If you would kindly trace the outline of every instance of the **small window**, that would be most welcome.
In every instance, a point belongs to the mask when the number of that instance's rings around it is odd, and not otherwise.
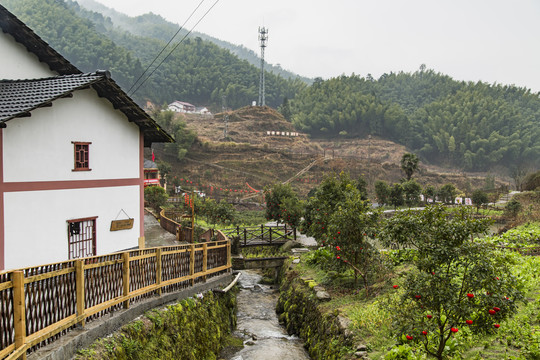
[[[74,166],[73,171],[90,171],[89,160],[89,146],[92,142],[72,142],[74,145]]]
[[[67,220],[68,228],[68,253],[69,259],[73,259],[92,256],[96,255],[96,221],[97,217],[90,217],[88,218]]]

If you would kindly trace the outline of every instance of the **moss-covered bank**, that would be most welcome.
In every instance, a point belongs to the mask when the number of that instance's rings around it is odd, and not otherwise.
[[[141,318],[128,324],[109,338],[98,340],[89,349],[81,350],[76,358],[80,360],[101,359],[126,359],[143,360],[156,359],[209,360],[216,359],[225,340],[236,325],[236,290],[232,290],[225,294],[214,294],[210,292],[200,295],[196,298],[188,298],[162,309],[150,311]]]
[[[353,340],[348,334],[342,318],[336,314],[326,312],[319,306],[323,300],[318,297],[310,281],[304,281],[293,271],[287,271],[282,279],[280,289],[280,295],[277,306],[280,321],[284,323],[288,332],[300,336],[305,342],[305,346],[313,360],[337,360],[354,358]]]

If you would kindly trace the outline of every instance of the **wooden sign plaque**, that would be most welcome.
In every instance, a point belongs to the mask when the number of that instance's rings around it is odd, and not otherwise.
[[[132,229],[133,227],[134,221],[133,217],[129,219],[119,220],[114,220],[111,222],[110,231],[114,231]]]

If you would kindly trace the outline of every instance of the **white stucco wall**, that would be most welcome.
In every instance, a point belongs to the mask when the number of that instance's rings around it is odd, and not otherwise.
[[[137,246],[140,226],[139,208],[140,204],[139,186],[128,186],[90,189],[22,192],[5,193],[4,203],[5,207],[5,269],[11,269],[63,261],[68,259],[68,237],[66,220],[98,216],[96,222],[97,255],[105,254]],[[122,208],[134,221],[133,229],[110,232],[111,221],[116,219]],[[125,213],[121,213],[118,219],[126,219]]]
[[[65,98],[54,101],[52,107],[39,108],[31,112],[31,117],[14,119],[7,122],[7,128],[3,130],[4,182],[52,181],[139,178],[139,127],[129,122],[124,114],[114,109],[109,101],[98,97],[93,89],[74,91],[72,98]],[[74,146],[71,141],[92,142],[89,147],[90,171],[72,171],[74,164]]]
[[[0,31],[0,79],[28,79],[49,77],[59,75],[54,72],[44,63],[40,62],[37,56],[27,51],[25,47],[19,43],[16,42],[13,37]]]

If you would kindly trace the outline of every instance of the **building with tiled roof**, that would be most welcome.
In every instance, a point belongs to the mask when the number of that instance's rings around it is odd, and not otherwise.
[[[113,252],[136,247],[144,238],[144,194],[143,149],[155,142],[173,142],[172,138],[162,129],[116,84],[107,70],[84,74],[51,47],[5,8],[0,6],[0,125],[0,270],[24,267]],[[128,220],[122,226],[118,227],[118,220]]]

